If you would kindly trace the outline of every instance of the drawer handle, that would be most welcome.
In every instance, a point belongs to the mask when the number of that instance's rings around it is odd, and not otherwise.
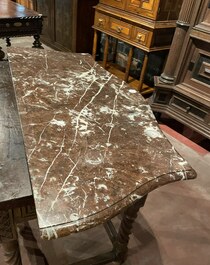
[[[120,33],[122,32],[123,28],[118,26],[117,25],[116,30],[119,34]]]
[[[191,109],[191,107],[189,106],[187,107],[186,108],[187,114]]]
[[[100,26],[104,24],[104,19],[98,19],[98,25]]]
[[[136,38],[138,40],[136,41],[141,41],[141,40],[143,36],[142,34],[138,34]]]
[[[210,74],[210,68],[205,68],[204,71],[206,74]]]

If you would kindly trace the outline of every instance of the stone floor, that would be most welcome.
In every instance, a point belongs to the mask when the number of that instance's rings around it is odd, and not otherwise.
[[[128,265],[210,265],[210,163],[210,153],[202,147],[188,139],[166,125],[162,124],[161,128],[180,154],[186,159],[197,172],[198,176],[195,180],[174,183],[160,188],[150,193],[144,208],[139,213],[138,217],[134,225],[129,245],[128,260],[123,264]],[[42,250],[46,257],[49,265],[66,265],[89,255],[96,254],[110,248],[109,240],[101,226],[81,233],[72,235],[68,237],[50,241],[44,241],[40,239],[36,220],[30,222],[34,235],[37,240],[39,248]],[[23,265],[45,265],[44,261],[34,247],[36,247],[34,240],[24,240],[20,234],[19,239],[22,253]],[[31,38],[17,38],[11,45],[30,46]],[[2,254],[2,251],[0,247],[0,265],[5,265]],[[119,217],[115,217],[115,223],[119,224]],[[0,47],[2,45],[0,40]]]

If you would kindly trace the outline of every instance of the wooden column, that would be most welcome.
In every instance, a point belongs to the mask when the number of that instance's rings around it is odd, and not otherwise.
[[[107,62],[108,56],[109,42],[109,36],[106,34],[105,44],[104,51],[103,63],[102,66],[106,69]]]
[[[144,52],[144,58],[142,67],[139,80],[138,91],[141,92],[143,87],[144,78],[145,76],[148,63],[148,53],[146,52]]]
[[[182,47],[185,37],[190,25],[190,22],[192,15],[193,8],[197,0],[184,0],[182,5],[177,23],[177,27],[176,28],[171,46],[166,64],[164,70],[160,77],[160,81],[164,83],[173,84],[175,79],[175,74],[177,63],[177,56],[181,51]]]
[[[127,62],[125,73],[124,80],[126,82],[128,82],[129,78],[129,72],[132,61],[133,52],[134,48],[135,47],[131,46],[129,52]]]
[[[94,29],[94,32],[93,45],[92,55],[94,60],[96,60],[97,47],[98,37],[98,33],[96,29]]]

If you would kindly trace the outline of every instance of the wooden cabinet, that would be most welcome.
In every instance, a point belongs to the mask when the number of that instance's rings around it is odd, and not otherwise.
[[[34,7],[34,0],[15,0],[17,1],[13,1],[20,4],[24,6],[29,9],[32,9],[33,11]]]
[[[148,58],[148,53],[155,51],[161,51],[169,49],[173,36],[176,23],[181,6],[182,0],[173,1],[169,0],[148,0],[144,1],[134,0],[100,0],[98,5],[95,8],[95,18],[93,27],[95,31],[95,35],[93,49],[93,57],[95,58],[97,50],[98,32],[102,32],[106,34],[107,38],[104,50],[104,55],[103,66],[106,67],[107,56],[109,41],[109,37],[113,37],[118,40],[123,41],[131,46],[128,58],[127,68],[126,66],[124,81],[128,81],[128,74],[132,58],[133,48],[136,47],[142,50],[145,54],[142,68],[139,81],[139,90],[142,91],[143,80],[147,66]]]
[[[127,0],[101,0],[100,3],[105,4],[109,6],[116,7],[122,9],[124,9],[126,1]]]
[[[42,40],[47,44],[52,47],[56,49],[77,52],[86,52],[91,53],[92,49],[93,33],[92,25],[94,20],[94,11],[93,6],[97,4],[99,0],[61,0],[36,0],[36,8],[38,12],[46,16],[44,20]]]
[[[210,138],[210,0],[184,0],[180,16],[177,22],[178,26],[176,30],[166,65],[164,71],[161,76],[156,78],[156,91],[153,98],[152,107],[154,111],[167,114],[208,138]]]
[[[142,1],[140,0],[129,0],[127,1],[126,2],[126,10],[133,12],[137,14],[141,14],[141,15],[152,19],[156,19],[159,7],[159,2],[161,1],[157,0]]]

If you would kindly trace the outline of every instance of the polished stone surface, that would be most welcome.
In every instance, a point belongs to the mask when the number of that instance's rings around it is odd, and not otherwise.
[[[178,154],[160,130],[150,108],[143,98],[134,90],[128,87],[126,83],[113,76],[101,67],[87,54],[80,54],[64,53],[53,51],[15,48],[17,49],[9,49],[9,58],[23,133],[26,152],[39,225],[43,238],[55,238],[92,227],[119,213],[124,207],[158,187],[171,182],[195,177],[195,173],[185,160]]]

